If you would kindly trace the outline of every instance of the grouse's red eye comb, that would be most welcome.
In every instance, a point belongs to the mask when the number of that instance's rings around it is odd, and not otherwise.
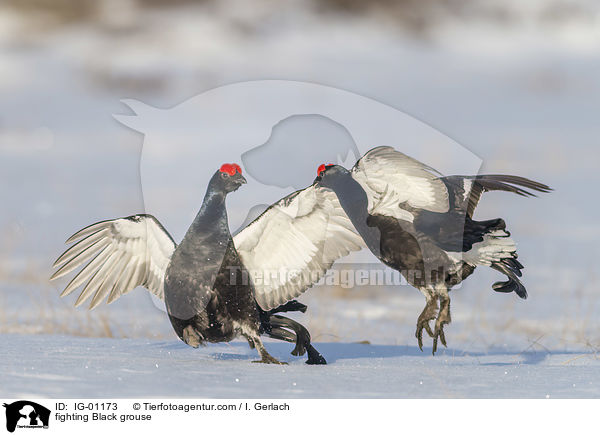
[[[329,167],[334,166],[334,165],[330,163],[331,164],[324,165],[326,164],[322,164],[318,167],[317,174],[319,177],[325,169]]]
[[[242,174],[242,170],[240,166],[236,164],[232,164],[226,163],[221,166],[220,171],[221,172],[226,173],[231,176],[235,175],[236,172],[240,174],[241,175]]]

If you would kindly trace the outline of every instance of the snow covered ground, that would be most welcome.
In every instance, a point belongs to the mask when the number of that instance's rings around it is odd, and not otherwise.
[[[83,398],[134,397],[186,397],[231,398],[239,397],[342,398],[464,398],[487,397],[491,398],[600,397],[600,358],[595,321],[587,323],[567,316],[568,306],[554,308],[555,314],[525,303],[489,291],[492,301],[481,307],[472,301],[477,289],[460,289],[453,296],[453,323],[445,328],[449,346],[431,356],[431,340],[425,339],[423,353],[418,349],[414,335],[414,320],[422,305],[421,295],[412,288],[376,289],[363,298],[351,293],[349,299],[335,296],[337,289],[315,289],[301,299],[309,304],[308,313],[293,316],[309,328],[317,348],[330,363],[324,367],[306,366],[304,357],[291,356],[292,345],[265,339],[269,352],[289,366],[267,366],[251,363],[258,355],[243,341],[209,345],[199,349],[191,349],[176,338],[164,313],[156,308],[143,290],[139,289],[110,306],[100,308],[102,321],[61,301],[50,310],[32,310],[33,318],[22,317],[12,331],[26,331],[29,324],[31,334],[6,333],[1,335],[3,352],[0,358],[0,397],[79,397]],[[49,318],[38,316],[43,311]],[[74,335],[101,336],[95,338]]]
[[[2,376],[0,396],[12,398],[34,397],[107,398],[150,397],[257,398],[558,398],[597,398],[600,385],[600,360],[592,352],[546,351],[527,349],[520,351],[497,349],[482,351],[452,347],[436,356],[420,352],[416,346],[373,345],[352,343],[318,343],[317,347],[331,363],[326,366],[308,366],[299,358],[289,355],[291,345],[267,342],[268,350],[277,358],[290,363],[286,366],[251,364],[257,355],[243,342],[212,345],[196,350],[174,340],[74,338],[66,336],[4,335],[2,339],[4,352],[0,364]]]
[[[597,264],[600,242],[598,214],[600,111],[600,9],[596,2],[579,0],[566,10],[549,8],[547,1],[495,1],[497,17],[490,21],[480,14],[436,20],[424,35],[416,35],[375,13],[362,15],[325,13],[290,2],[271,10],[272,2],[259,2],[251,9],[232,1],[167,8],[138,9],[134,0],[118,14],[110,13],[117,2],[96,2],[106,6],[96,20],[46,26],[6,4],[0,6],[0,52],[2,63],[0,86],[0,336],[0,397],[125,397],[129,396],[282,397],[600,397],[600,372],[596,355],[600,345],[600,286]],[[539,199],[525,199],[501,193],[486,194],[478,210],[480,218],[504,217],[517,242],[530,298],[526,301],[490,290],[497,273],[479,269],[452,297],[452,324],[446,328],[449,347],[432,358],[428,339],[421,354],[414,338],[415,319],[423,306],[422,296],[413,288],[315,288],[299,298],[310,310],[296,318],[306,325],[330,366],[308,367],[289,354],[290,345],[268,341],[267,347],[278,357],[290,362],[285,368],[250,364],[255,355],[242,341],[192,350],[177,341],[165,316],[141,289],[92,312],[71,307],[76,295],[63,300],[57,296],[66,282],[48,283],[52,263],[64,248],[64,240],[79,228],[96,221],[145,211],[139,175],[141,136],[117,123],[110,115],[127,111],[119,101],[131,97],[159,107],[170,107],[220,84],[268,78],[309,81],[334,86],[390,104],[440,130],[483,159],[483,172],[520,174],[551,185],[556,191]],[[174,205],[169,219],[180,223],[173,233],[185,231],[186,219],[178,214],[179,193],[165,188],[163,200]],[[434,167],[448,156],[434,155],[426,162]]]

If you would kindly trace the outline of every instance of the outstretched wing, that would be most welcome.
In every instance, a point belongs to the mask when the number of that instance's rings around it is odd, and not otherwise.
[[[434,169],[390,147],[383,146],[374,148],[365,154],[355,165],[352,170],[352,176],[364,189],[369,199],[369,213],[386,215],[405,220],[412,220],[412,215],[400,206],[404,204],[415,208],[442,213],[448,211],[448,192],[444,183],[440,180],[439,175]]]
[[[254,283],[256,300],[264,310],[272,309],[296,297],[318,282],[335,261],[353,251],[358,251],[365,246],[362,238],[358,235],[335,195],[332,191],[312,185],[307,188],[290,194],[271,206],[260,216],[233,238],[235,246]]]
[[[118,219],[102,221],[91,225],[79,231],[69,238],[66,243],[76,242],[55,261],[54,266],[59,268],[50,279],[54,280],[67,274],[79,267],[85,265],[61,293],[61,297],[69,294],[87,281],[75,303],[77,307],[93,295],[90,305],[90,309],[96,308],[108,295],[108,304],[138,286],[142,286],[163,300],[163,283],[165,273],[176,244],[161,224],[151,215],[141,214]]]

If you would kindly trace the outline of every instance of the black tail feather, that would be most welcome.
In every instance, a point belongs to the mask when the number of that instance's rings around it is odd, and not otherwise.
[[[500,261],[518,277],[522,277],[522,274],[521,269],[523,269],[523,267],[520,262],[512,258],[505,258]]]
[[[310,333],[301,324],[283,316],[275,315],[270,317],[269,322],[272,327],[268,334],[274,338],[280,338],[273,334],[278,332],[283,328],[287,328],[293,330],[296,343],[296,346],[292,352],[292,355],[297,356],[303,356],[306,352],[306,344],[310,342]],[[292,334],[289,331],[288,334]]]
[[[269,311],[268,310],[267,314],[272,315],[276,313],[285,312],[292,312],[296,311],[300,312],[305,313],[307,309],[307,306],[295,300],[292,300]]]
[[[269,324],[270,328],[266,331],[269,336],[291,342],[295,341],[296,345],[292,353],[294,356],[301,356],[308,352],[308,358],[306,363],[310,365],[320,365],[327,364],[325,358],[312,346],[310,334],[304,326],[294,320],[278,315],[272,315],[269,319]],[[282,328],[291,329],[293,333]]]
[[[513,264],[509,265],[515,259],[504,259],[501,261],[492,263],[491,268],[492,268],[502,273],[508,277],[508,281],[494,283],[492,287],[494,291],[506,293],[515,292],[520,298],[525,299],[527,298],[527,293],[526,289],[519,279],[517,275],[521,276],[520,269],[517,268],[518,274],[515,272]]]

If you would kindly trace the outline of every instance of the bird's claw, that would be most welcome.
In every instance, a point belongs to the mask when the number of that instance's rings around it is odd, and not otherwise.
[[[443,347],[447,347],[447,345],[443,329],[444,324],[440,324],[440,325],[436,327],[434,334],[432,335],[433,339],[433,346],[432,353],[434,356],[437,349],[438,339],[439,337],[440,342],[445,346]]]
[[[445,325],[449,324],[451,322],[450,309],[450,301],[447,297],[446,299],[442,300],[440,304],[440,309],[437,317],[433,339],[433,346],[432,353],[434,356],[437,349],[438,339],[446,348],[447,345],[443,329]]]
[[[423,346],[422,340],[423,334],[423,328],[427,332],[430,337],[434,337],[434,334],[429,325],[429,320],[421,320],[417,322],[417,329],[415,335],[418,341],[418,344],[421,351]]]

